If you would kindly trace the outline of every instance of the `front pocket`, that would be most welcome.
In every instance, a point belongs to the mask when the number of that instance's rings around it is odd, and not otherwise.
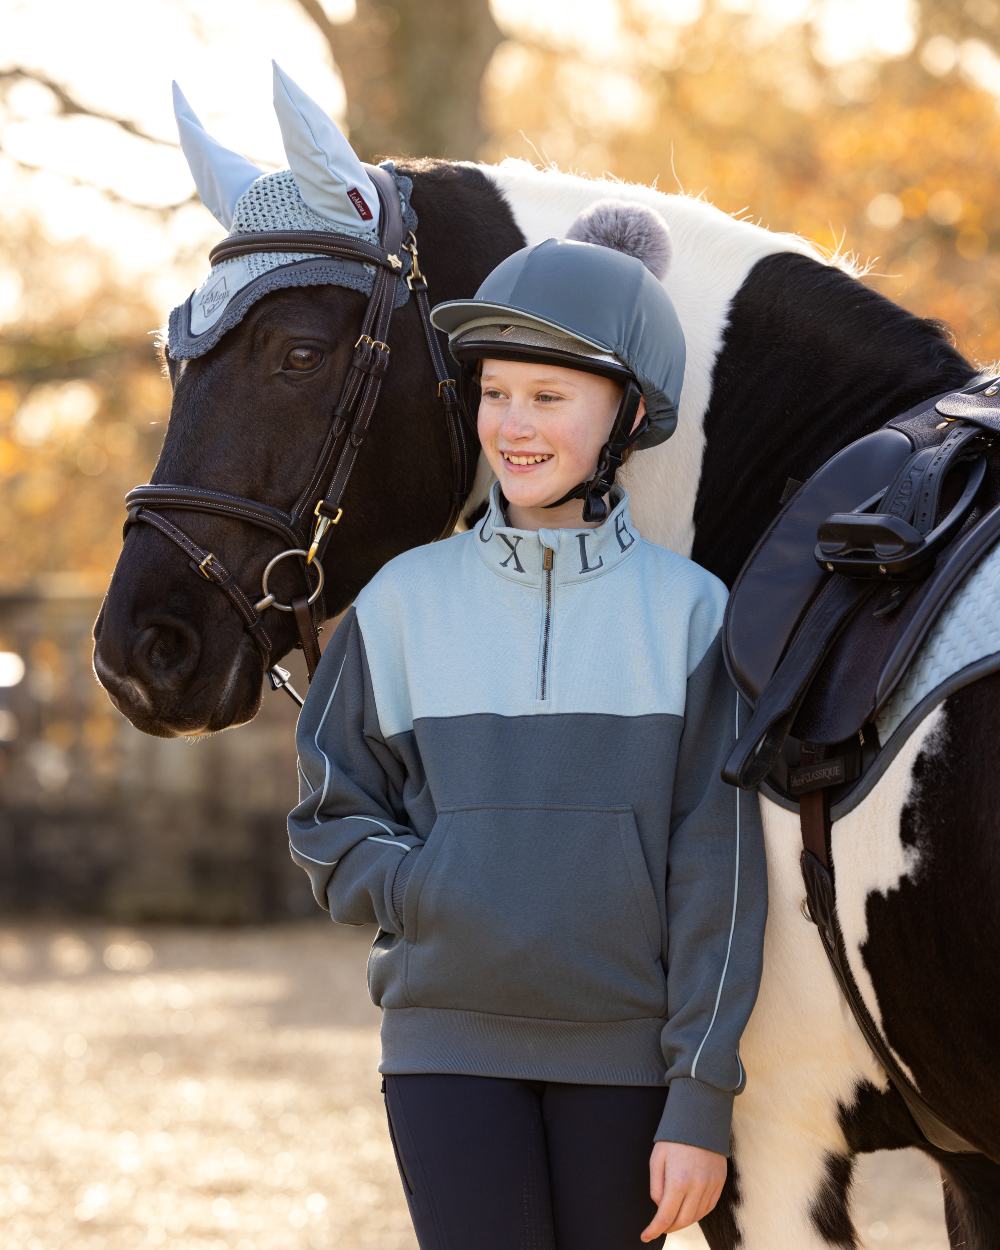
[[[661,932],[658,906],[631,807],[510,805],[463,806],[441,810],[406,888],[403,927],[410,944],[407,961],[407,1000],[415,1005],[569,1020],[599,1021],[666,1016],[666,984],[660,957]]]

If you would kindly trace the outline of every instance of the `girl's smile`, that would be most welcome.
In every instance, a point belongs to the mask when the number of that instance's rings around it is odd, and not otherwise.
[[[505,465],[510,470],[516,472],[526,472],[548,462],[553,458],[551,453],[541,453],[509,452],[501,450]]]

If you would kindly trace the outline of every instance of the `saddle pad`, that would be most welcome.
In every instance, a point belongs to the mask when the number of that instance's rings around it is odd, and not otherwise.
[[[997,542],[977,563],[948,600],[897,686],[876,717],[875,722],[881,744],[885,745],[911,710],[947,682],[956,688],[965,682],[949,683],[949,679],[974,663],[993,656],[1000,669],[1000,542]]]

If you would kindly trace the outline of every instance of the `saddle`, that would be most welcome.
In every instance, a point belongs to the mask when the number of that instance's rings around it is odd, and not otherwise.
[[[933,396],[845,447],[795,490],[744,563],[728,599],[723,628],[723,648],[729,675],[755,710],[722,769],[723,780],[749,790],[764,781],[799,810],[803,846],[800,857],[809,919],[817,925],[828,959],[858,1026],[926,1140],[949,1153],[984,1153],[930,1106],[903,1071],[869,1011],[849,965],[838,917],[831,849],[830,807],[858,785],[882,748],[875,723],[951,594],[1000,537],[1000,467],[988,453],[1000,433],[1000,378],[978,378],[964,388]]]
[[[874,723],[955,587],[1000,537],[1000,484],[991,473],[988,452],[1000,432],[1000,379],[988,378],[925,401],[843,448],[795,491],[748,557],[733,586],[724,618],[724,652],[730,675],[755,711],[723,768],[724,780],[751,789],[765,779],[791,801],[815,789],[832,789],[831,803],[846,795],[867,769],[879,747]]]

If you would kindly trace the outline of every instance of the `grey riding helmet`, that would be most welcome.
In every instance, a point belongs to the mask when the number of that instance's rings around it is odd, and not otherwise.
[[[669,234],[659,215],[639,205],[603,200],[572,226],[577,238],[549,239],[511,254],[489,274],[471,299],[439,303],[430,314],[434,325],[448,334],[448,347],[463,373],[463,391],[467,396],[475,390],[475,363],[485,357],[542,360],[613,377],[625,384],[622,403],[593,477],[545,507],[553,507],[574,496],[585,499],[584,520],[602,520],[608,509],[600,497],[609,490],[625,447],[645,448],[661,443],[675,431],[684,372],[686,344],[676,311],[659,279],[670,261]],[[646,415],[633,436],[630,432],[640,395],[646,400]],[[467,403],[466,417],[475,428],[475,413]]]

